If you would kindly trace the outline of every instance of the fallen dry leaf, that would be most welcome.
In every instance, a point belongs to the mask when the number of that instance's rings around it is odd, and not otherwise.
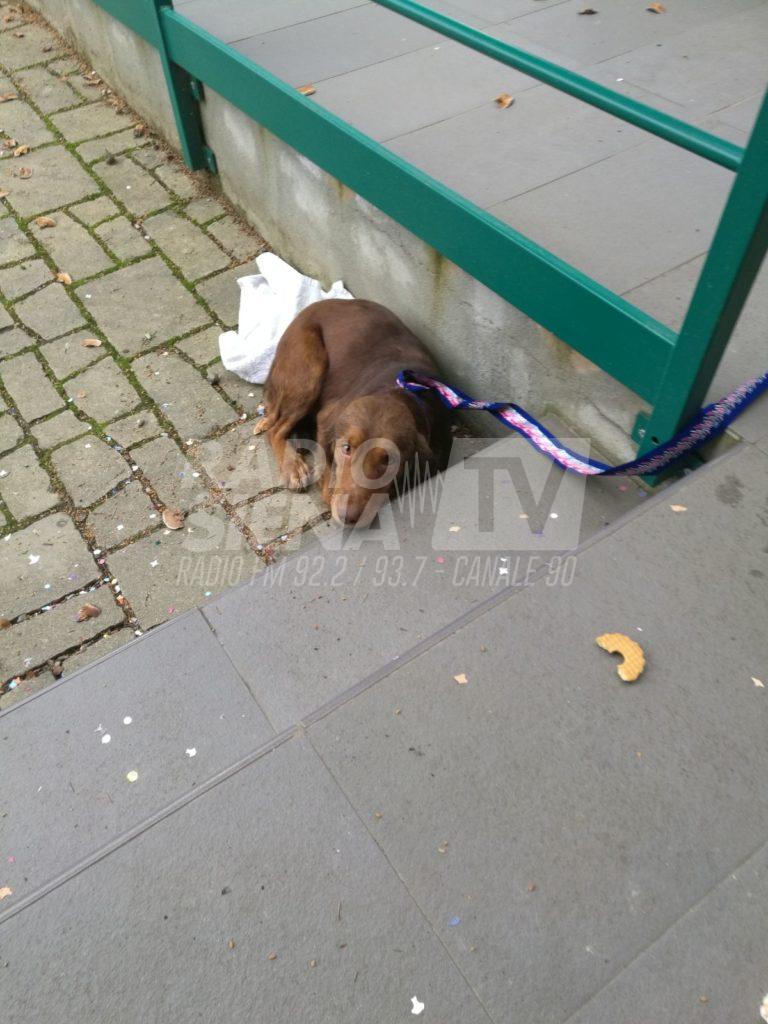
[[[42,47],[42,52],[46,53],[51,52],[54,48],[55,47],[51,44],[47,44]]]
[[[99,617],[101,613],[100,608],[92,604],[84,604],[79,611],[76,618],[78,622],[86,621],[87,619]]]
[[[12,895],[13,890],[7,886],[3,886],[5,887],[0,888],[0,900],[2,900],[11,895]]]
[[[596,15],[598,12],[595,8],[587,7],[577,12],[580,15]]]
[[[231,938],[228,942],[228,947],[230,950],[235,949],[236,945],[235,940]]]
[[[273,953],[268,954],[267,959],[271,961],[273,961],[277,959],[277,954],[273,952]]]
[[[145,124],[141,123],[138,123],[133,126],[133,133],[134,137],[142,137],[147,133],[147,128]]]
[[[647,11],[653,13],[658,14],[666,12],[666,8],[664,4],[659,2],[652,2],[647,6]]]
[[[515,103],[515,98],[511,94],[505,93],[501,93],[495,100],[496,105],[503,109],[508,108]]]
[[[4,189],[0,188],[0,199],[7,197],[10,193],[9,189]]]
[[[316,92],[316,88],[312,85],[304,85],[306,86],[299,87],[297,91],[304,96],[313,96]]]
[[[55,227],[57,222],[54,218],[47,216],[40,216],[35,219],[35,224],[42,229]]]
[[[76,393],[76,398],[81,399],[87,396],[87,392],[85,391],[80,391]]]
[[[17,176],[22,179],[28,179],[32,176],[33,172],[31,168],[27,167],[21,167]]]
[[[18,144],[17,140],[13,138],[8,138],[2,141],[2,149],[15,149]]]
[[[18,97],[16,93],[5,93],[0,95],[0,103],[10,102],[17,99]]]
[[[51,672],[54,678],[58,679],[62,676],[63,672],[63,663],[56,661],[51,664]]]
[[[67,272],[61,271],[56,274],[56,281],[65,285],[72,285],[72,278]]]
[[[623,655],[623,661],[618,665],[617,670],[621,679],[627,682],[633,682],[639,678],[645,666],[645,660],[643,651],[639,644],[624,634],[614,633],[601,635],[595,639],[598,646],[610,653],[617,653]]]
[[[168,529],[177,530],[182,528],[184,524],[184,513],[180,511],[166,508],[162,514],[162,518],[163,522]]]
[[[102,340],[95,338],[86,338],[81,340],[80,344],[84,347],[102,347]]]
[[[468,678],[465,673],[460,673],[454,676],[454,680],[460,685],[464,685],[468,683]]]
[[[681,513],[687,511],[687,507],[683,505],[679,504],[670,505],[671,512],[672,511],[676,513]]]
[[[16,147],[13,151],[13,157],[20,157],[29,153],[30,151],[30,146],[27,144],[23,144]]]
[[[8,629],[11,625],[11,621],[5,618],[0,618],[0,629]]]

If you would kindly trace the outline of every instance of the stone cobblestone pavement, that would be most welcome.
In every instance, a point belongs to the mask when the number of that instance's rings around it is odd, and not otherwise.
[[[236,278],[251,271],[252,259],[267,245],[207,188],[206,178],[188,174],[120,100],[40,19],[16,6],[0,2],[0,594],[0,709],[262,568],[324,515],[315,497],[281,491],[264,440],[252,434],[262,390],[225,372],[219,360],[218,334],[237,308]],[[162,518],[167,509],[185,515],[181,529],[168,530]],[[98,607],[100,615],[77,620],[85,603]]]

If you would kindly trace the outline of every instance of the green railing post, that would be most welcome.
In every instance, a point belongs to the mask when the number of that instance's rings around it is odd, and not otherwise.
[[[147,7],[153,29],[152,34],[160,56],[185,164],[192,170],[207,169],[216,173],[215,157],[205,142],[198,104],[201,97],[200,84],[169,58],[163,22],[163,8],[172,8],[172,0],[142,0]]]
[[[737,174],[679,335],[661,379],[651,416],[636,432],[641,439],[639,454],[666,440],[689,421],[702,405],[708,388],[768,248],[768,90],[764,98]]]

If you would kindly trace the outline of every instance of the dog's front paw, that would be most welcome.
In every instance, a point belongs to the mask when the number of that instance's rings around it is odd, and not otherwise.
[[[301,457],[297,455],[293,458],[284,462],[282,470],[283,483],[286,488],[293,491],[302,491],[309,487],[313,480],[313,471]]]

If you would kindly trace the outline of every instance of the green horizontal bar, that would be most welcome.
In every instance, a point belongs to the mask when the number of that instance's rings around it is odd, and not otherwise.
[[[670,329],[439,182],[425,174],[173,10],[162,9],[164,34],[171,60],[448,258],[648,401],[652,401],[661,376],[677,337]]]
[[[743,156],[743,148],[631,98],[622,95],[592,80],[495,38],[411,0],[375,0],[375,2],[493,59],[512,67],[573,96],[728,169],[737,170]]]

